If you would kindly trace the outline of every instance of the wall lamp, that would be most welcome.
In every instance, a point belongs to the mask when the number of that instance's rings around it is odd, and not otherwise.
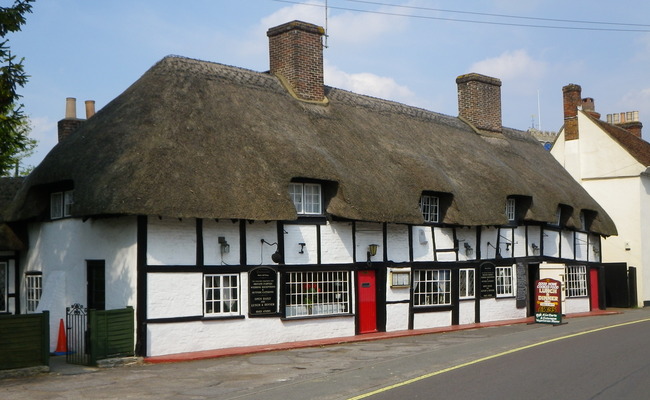
[[[467,256],[471,256],[473,253],[473,249],[469,243],[465,242],[464,245],[465,251],[465,255]]]
[[[538,245],[534,243],[532,243],[531,246],[533,254],[533,255],[538,256],[540,253],[540,249]]]
[[[271,256],[272,261],[278,264],[283,262],[283,258],[282,255],[277,248],[277,242],[271,243],[270,243],[263,239],[261,239],[261,244],[266,244],[270,246],[276,246],[276,250]]]
[[[377,253],[377,252],[379,245],[375,244],[370,244],[368,245],[367,258],[367,262],[370,263],[371,261],[371,257],[375,256]]]
[[[220,251],[221,255],[229,253],[230,249],[230,245],[227,242],[225,238],[226,237],[219,236],[218,238],[218,242],[220,245]]]

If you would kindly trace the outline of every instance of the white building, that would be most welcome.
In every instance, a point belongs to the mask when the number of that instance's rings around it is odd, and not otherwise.
[[[637,294],[639,306],[648,305],[650,301],[650,228],[645,222],[650,214],[650,178],[648,174],[650,163],[650,144],[641,138],[641,125],[636,112],[608,115],[608,122],[603,121],[595,110],[593,98],[581,98],[581,86],[572,84],[563,87],[565,124],[552,148],[551,153],[609,214],[615,222],[618,230],[618,236],[609,238],[603,242],[603,261],[610,263],[626,263],[637,270]]]
[[[7,222],[24,227],[27,249],[20,253],[18,276],[41,272],[43,289],[38,310],[49,309],[55,328],[66,307],[77,302],[92,308],[136,308],[136,353],[147,356],[223,348],[521,318],[533,314],[532,283],[540,277],[559,277],[566,283],[565,313],[580,312],[599,307],[598,273],[600,266],[601,237],[617,233],[613,221],[533,137],[501,125],[500,80],[475,74],[459,76],[459,118],[323,86],[321,27],[296,21],[270,29],[271,72],[261,73],[204,61],[173,57],[162,59],[122,94],[85,121],[70,112],[60,124],[60,142],[28,178],[7,213]],[[14,295],[19,300],[29,291],[29,281],[22,279]],[[26,312],[25,303],[18,301],[16,312]]]

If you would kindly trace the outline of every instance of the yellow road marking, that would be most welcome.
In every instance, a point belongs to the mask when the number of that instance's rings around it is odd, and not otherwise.
[[[618,327],[644,322],[650,321],[650,318],[649,318],[598,328],[543,341],[499,353],[481,358],[451,367],[426,374],[395,384],[388,386],[347,399],[350,400],[359,400],[400,387],[408,385],[416,382],[425,379],[448,372],[468,366],[524,350],[554,342],[596,332]]]

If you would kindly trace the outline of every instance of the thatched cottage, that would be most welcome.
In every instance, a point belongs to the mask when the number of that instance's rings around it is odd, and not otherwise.
[[[25,225],[27,249],[21,252],[18,275],[42,271],[42,293],[38,308],[50,310],[54,328],[69,304],[79,303],[96,308],[135,307],[137,354],[149,356],[223,348],[520,318],[532,314],[531,285],[539,277],[566,277],[565,313],[597,309],[601,238],[617,233],[609,216],[538,142],[524,132],[501,126],[500,80],[474,73],[458,77],[459,117],[452,117],[323,85],[322,28],[296,20],[269,30],[271,70],[262,72],[180,57],[164,57],[123,93],[85,121],[71,116],[61,122],[61,140],[26,180],[5,217],[14,225]],[[22,282],[17,298],[28,289]]]

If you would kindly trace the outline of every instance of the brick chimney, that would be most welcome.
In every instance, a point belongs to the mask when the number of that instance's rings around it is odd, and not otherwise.
[[[76,98],[68,97],[66,100],[66,106],[65,117],[58,122],[58,142],[61,142],[80,126],[84,121],[84,120],[76,118]]]
[[[593,117],[600,120],[601,114],[595,111],[595,106],[594,99],[592,98],[583,98],[582,101],[582,110],[584,111]]]
[[[574,140],[578,139],[578,107],[582,106],[581,87],[575,84],[570,84],[563,87],[564,126],[565,140]]]
[[[319,102],[325,100],[323,72],[323,49],[321,38],[324,34],[324,28],[300,21],[292,21],[268,30],[270,57],[270,72],[279,77],[288,88],[298,98],[302,100]]]
[[[501,82],[499,79],[474,73],[459,76],[456,80],[458,91],[458,101],[459,117],[463,118],[480,130],[492,132],[502,132],[501,97]]]
[[[611,114],[607,114],[607,122],[615,125],[626,130],[638,138],[642,138],[642,129],[643,125],[639,120],[639,111],[630,111],[624,112]]]
[[[86,116],[86,120],[82,119],[77,118],[76,113],[76,98],[68,97],[70,98],[66,98],[66,106],[65,117],[58,122],[58,142],[60,142],[81,126],[84,122],[95,114],[95,100],[89,100],[85,101]]]

